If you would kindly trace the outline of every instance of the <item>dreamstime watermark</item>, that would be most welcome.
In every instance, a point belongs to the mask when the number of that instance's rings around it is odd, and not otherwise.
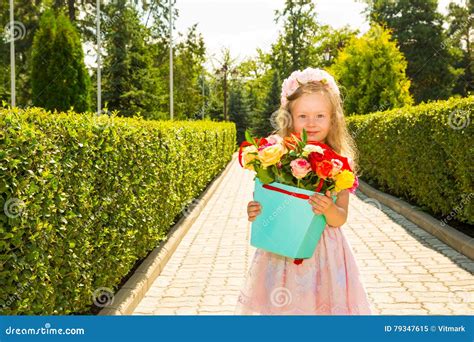
[[[118,15],[114,15],[114,16],[107,18],[102,26],[102,29],[105,31],[109,29],[114,25],[118,22],[116,21],[121,17]]]
[[[292,116],[291,114],[287,115],[279,115],[280,111],[280,109],[275,111],[274,111],[269,118],[270,124],[274,130],[278,130],[285,127],[292,127],[293,123],[292,120]]]
[[[92,117],[91,119],[93,124],[94,128],[99,130],[101,133],[112,126],[114,122],[114,116],[109,112],[107,108],[102,108],[101,111],[100,115],[97,115],[97,113],[91,113]]]
[[[373,120],[374,116],[371,116],[367,119],[366,117],[362,124],[358,125],[358,127],[354,130],[350,132],[351,136],[354,138],[356,138],[359,134],[361,132],[366,128],[368,127],[372,120]],[[379,107],[374,107],[377,108]]]
[[[439,222],[441,222],[441,226],[443,226],[447,225],[447,222],[453,219],[464,207],[471,199],[474,195],[474,193],[471,192],[461,200],[460,204],[459,204],[444,218]]]
[[[290,201],[287,197],[284,202],[279,205],[268,217],[266,217],[262,223],[262,226],[265,227],[273,221],[290,203]]]
[[[469,125],[470,123],[470,112],[466,110],[455,110],[449,114],[448,121],[448,125],[453,129],[458,130],[463,129]]]
[[[10,43],[11,41],[15,41],[23,39],[25,36],[27,31],[25,26],[22,22],[18,21],[12,21],[14,22],[9,22],[4,28],[4,35],[5,41],[6,43]]]
[[[19,199],[17,198],[10,198],[4,203],[4,207],[3,207],[5,215],[10,218],[16,218],[20,216],[21,216],[25,207],[25,203]]]
[[[462,23],[457,29],[456,31],[449,35],[449,38],[445,39],[440,45],[441,49],[444,49],[448,47],[448,43],[455,39],[458,39],[458,35],[464,32],[470,32],[465,30],[472,26],[472,21],[474,20],[472,17],[467,20],[463,22]]]
[[[386,101],[380,104],[376,105],[375,104],[372,108],[372,112],[376,112],[381,111],[379,112],[385,111],[392,108],[393,105],[389,102]]]
[[[2,310],[11,307],[13,303],[19,300],[21,300],[21,295],[33,284],[29,281],[25,281],[27,282],[23,284],[17,284],[17,288],[15,292],[8,297],[5,302],[1,307]]]
[[[373,198],[367,197],[369,198],[364,199],[363,202],[369,204],[371,206],[376,208],[381,211],[382,209],[382,207],[381,203],[377,200]]]
[[[36,328],[17,328],[10,326],[5,329],[5,334],[8,335],[85,335],[85,328],[64,328],[66,329],[58,328],[52,328],[50,322],[45,323],[44,327]]]
[[[433,226],[437,233],[433,233],[439,240],[444,242],[447,243],[447,241],[451,240],[451,239],[447,234],[446,230],[441,228],[447,225],[447,221],[451,220],[457,213],[457,212],[461,210],[457,208],[461,205],[458,205],[447,217],[440,221],[440,225],[435,225]],[[457,249],[457,251],[463,254],[465,249],[470,247],[470,242],[474,240],[474,238],[468,238],[470,239],[466,239],[460,240],[461,245]],[[470,193],[467,198],[469,199],[472,197],[472,193]],[[464,199],[463,198],[462,202],[466,202],[468,200]]]
[[[114,292],[111,288],[105,287],[99,287],[93,292],[92,297],[94,305],[98,307],[104,307],[112,305],[114,301]]]
[[[291,304],[292,300],[292,295],[290,291],[290,290],[285,287],[278,287],[274,289],[273,289],[270,295],[271,304],[277,307],[283,307],[283,306]]]

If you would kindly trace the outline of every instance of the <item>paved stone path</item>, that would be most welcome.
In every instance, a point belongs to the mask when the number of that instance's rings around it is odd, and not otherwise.
[[[474,315],[474,262],[451,248],[397,213],[357,191],[357,195],[351,195],[348,221],[342,228],[353,249],[375,314],[390,315]],[[142,315],[232,315],[234,310],[238,295],[255,250],[249,243],[250,224],[246,217],[246,205],[252,197],[253,185],[253,174],[241,168],[234,158],[233,165],[167,264],[133,314]]]

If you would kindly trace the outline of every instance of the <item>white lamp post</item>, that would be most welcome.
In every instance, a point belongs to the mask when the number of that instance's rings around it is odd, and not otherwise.
[[[329,62],[331,58],[330,52],[329,48],[326,48],[323,55],[324,55],[324,60],[327,62]]]
[[[9,5],[10,3],[10,29],[9,27],[10,33],[10,58],[11,80],[11,107],[15,107],[16,105],[15,80],[15,61],[14,28],[14,7],[13,0],[10,0]]]
[[[170,70],[169,74],[170,80],[169,78],[170,90],[170,119],[173,120],[174,116],[174,109],[173,105],[174,101],[173,94],[173,44],[172,23],[172,0],[169,0],[169,18],[170,38],[169,36],[170,44]]]

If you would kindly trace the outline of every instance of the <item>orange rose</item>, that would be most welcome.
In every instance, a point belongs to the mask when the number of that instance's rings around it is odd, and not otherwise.
[[[332,162],[327,160],[323,160],[315,165],[316,166],[316,170],[315,171],[319,178],[325,179],[329,177],[333,168],[333,166]]]

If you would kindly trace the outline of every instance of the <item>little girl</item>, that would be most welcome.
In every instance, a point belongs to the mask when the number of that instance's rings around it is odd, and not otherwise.
[[[257,248],[243,287],[240,292],[235,312],[238,315],[256,314],[271,315],[366,315],[372,314],[366,291],[360,279],[359,269],[350,246],[342,230],[341,226],[346,222],[348,213],[349,192],[355,192],[355,189],[339,191],[335,204],[328,190],[324,197],[317,193],[310,198],[308,208],[316,214],[324,214],[327,223],[312,257],[299,264],[293,259],[279,255]],[[337,153],[348,158],[352,171],[356,174],[354,161],[356,150],[355,145],[346,127],[339,90],[332,76],[320,69],[308,68],[301,72],[297,70],[283,82],[280,108],[277,112],[276,119],[279,129],[273,133],[285,138],[296,132],[301,135],[303,128],[307,131],[308,141],[319,141],[329,146]],[[248,220],[253,222],[263,209],[259,202],[251,201],[248,205]]]

